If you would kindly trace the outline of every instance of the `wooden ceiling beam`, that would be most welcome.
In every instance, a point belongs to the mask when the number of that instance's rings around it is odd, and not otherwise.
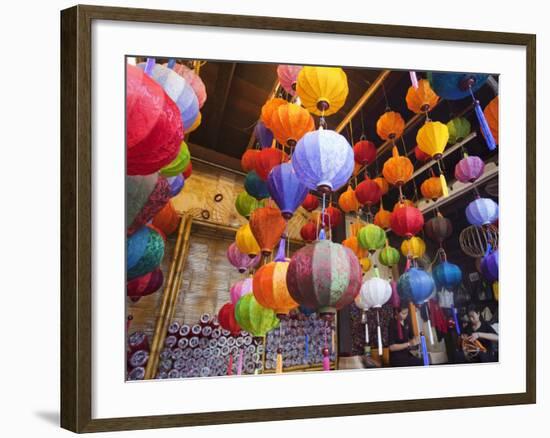
[[[208,131],[208,142],[213,148],[217,149],[220,133],[222,123],[236,67],[237,63],[220,63],[215,87],[213,93],[209,93],[209,99],[217,104],[210,107],[211,111],[207,114],[204,115],[209,124]]]
[[[269,94],[269,96],[266,102],[271,99],[275,96],[277,91],[280,84],[278,78],[275,81],[273,86]],[[253,147],[256,140],[254,127],[253,129],[247,145],[246,149],[249,149]]]
[[[191,155],[191,159],[208,164],[218,168],[242,175],[245,175],[241,167],[241,163],[239,159],[233,157],[214,150],[203,146],[191,143],[188,143],[188,147]]]

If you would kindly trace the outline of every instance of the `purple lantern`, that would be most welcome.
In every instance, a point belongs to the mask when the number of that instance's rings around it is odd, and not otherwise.
[[[499,280],[499,260],[498,249],[494,251],[483,257],[481,264],[481,271],[485,278],[489,281],[493,282]]]
[[[184,187],[185,179],[182,174],[180,174],[173,177],[170,177],[166,178],[169,184],[170,188],[170,197],[174,197],[178,195]]]
[[[232,243],[228,248],[227,253],[227,257],[229,261],[233,266],[237,268],[240,273],[244,273],[249,269],[255,267],[259,262],[261,258],[259,254],[255,257],[251,258],[248,254],[241,253],[237,247],[236,243]]]
[[[459,161],[455,167],[455,176],[457,180],[464,183],[473,182],[477,179],[483,174],[485,165],[482,159],[476,156],[467,156]]]
[[[300,182],[295,173],[291,163],[284,163],[274,167],[268,175],[267,184],[268,190],[272,198],[281,211],[282,215],[286,220],[290,219],[295,211],[304,201],[308,193],[308,188]]]
[[[489,198],[477,198],[468,205],[466,209],[466,216],[469,223],[476,226],[488,225],[495,222],[499,216],[499,208],[496,202]]]
[[[274,137],[272,132],[266,127],[262,121],[258,121],[256,125],[254,130],[254,134],[259,143],[261,148],[266,148],[272,146],[273,139]]]
[[[247,277],[246,279],[240,280],[231,287],[230,291],[230,295],[231,303],[236,304],[239,299],[243,296],[252,293],[253,282],[251,277]]]

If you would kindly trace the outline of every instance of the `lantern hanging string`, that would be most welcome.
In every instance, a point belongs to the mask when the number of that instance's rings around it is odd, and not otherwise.
[[[385,102],[386,106],[385,105],[385,110],[386,112],[391,110],[387,96],[384,83],[382,81],[382,89]]]
[[[360,115],[361,129],[361,133],[360,140],[365,140],[366,138],[365,130],[364,125],[363,107],[361,107],[360,110]]]

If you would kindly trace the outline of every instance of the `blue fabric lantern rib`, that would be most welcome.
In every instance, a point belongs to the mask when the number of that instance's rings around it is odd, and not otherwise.
[[[167,178],[170,188],[170,196],[173,197],[177,196],[180,193],[184,186],[185,180],[185,178],[181,174],[176,176]]]
[[[146,274],[152,271],[158,267],[164,255],[164,241],[160,234],[149,227],[145,226],[138,230],[134,234],[127,238],[127,281]]]
[[[258,200],[264,199],[270,196],[266,182],[259,177],[255,171],[251,171],[245,176],[244,186],[247,193],[251,196]]]
[[[428,79],[434,91],[441,97],[448,100],[457,100],[462,99],[470,95],[470,89],[464,86],[465,81],[469,79],[473,81],[471,88],[472,92],[475,92],[482,87],[488,78],[489,74],[459,73],[428,73]]]
[[[459,285],[462,280],[462,272],[460,268],[455,264],[450,263],[446,261],[436,266],[433,270],[432,273],[433,278],[438,288],[452,289]]]
[[[286,219],[290,219],[295,211],[303,202],[308,193],[308,188],[300,182],[294,171],[291,163],[284,163],[274,167],[268,175],[267,184],[268,190],[271,196],[281,211],[282,216]]]
[[[489,198],[477,198],[468,205],[466,209],[466,216],[469,223],[476,226],[488,225],[496,221],[499,216],[499,208],[496,202]]]
[[[409,270],[402,274],[398,281],[397,288],[398,286],[398,292],[402,300],[407,301],[412,301],[417,304],[422,304],[430,297],[435,287],[434,281],[431,275],[419,268],[410,268]]]
[[[274,137],[272,132],[265,125],[262,121],[258,121],[255,127],[254,132],[256,138],[262,149],[272,146],[273,139]]]
[[[499,258],[498,249],[494,251],[483,257],[481,264],[481,271],[485,278],[489,281],[497,281],[499,278]]]

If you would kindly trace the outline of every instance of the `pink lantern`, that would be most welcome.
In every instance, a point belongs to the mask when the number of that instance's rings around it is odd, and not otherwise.
[[[294,65],[279,65],[277,68],[277,72],[279,81],[286,92],[294,96],[296,92],[296,84],[298,75],[302,68],[302,66]]]
[[[456,164],[455,169],[455,176],[458,181],[465,183],[472,182],[479,178],[483,174],[485,165],[483,161],[480,157],[474,156],[466,156]]]
[[[199,108],[202,108],[207,98],[206,87],[199,75],[194,72],[194,70],[182,64],[176,64],[173,66],[173,70],[187,81],[195,93],[199,104]]]
[[[253,282],[251,277],[247,277],[247,278],[240,280],[231,287],[230,291],[230,295],[231,303],[236,304],[239,299],[243,296],[252,293]]]
[[[226,255],[230,263],[241,273],[245,273],[248,269],[253,268],[258,264],[261,258],[259,254],[255,257],[251,258],[248,254],[244,254],[240,252],[236,244],[237,243],[232,243],[228,248]]]

